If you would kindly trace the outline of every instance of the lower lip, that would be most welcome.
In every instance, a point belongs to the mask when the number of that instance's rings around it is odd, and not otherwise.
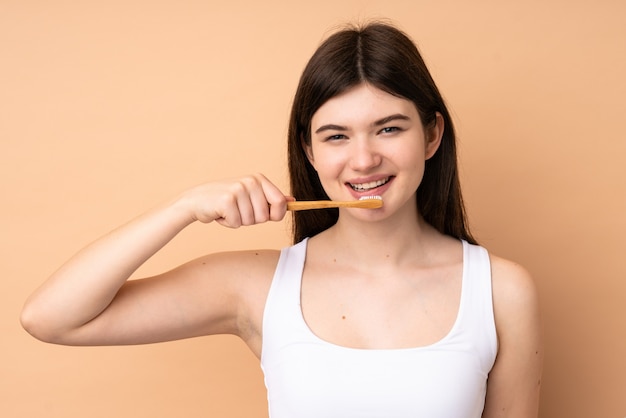
[[[392,176],[387,183],[375,188],[360,192],[355,190],[348,184],[346,185],[350,193],[357,199],[362,197],[375,196],[381,196],[390,186],[394,179]]]

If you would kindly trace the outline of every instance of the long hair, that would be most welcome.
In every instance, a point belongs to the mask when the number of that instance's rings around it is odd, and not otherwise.
[[[452,121],[443,99],[430,74],[416,46],[407,35],[397,28],[384,23],[372,23],[361,27],[352,26],[335,33],[323,42],[310,59],[301,76],[292,107],[288,133],[288,162],[292,195],[298,200],[315,200],[328,199],[317,174],[307,158],[304,147],[311,144],[311,121],[314,114],[326,101],[361,83],[367,83],[395,96],[410,100],[415,104],[424,127],[434,125],[437,112],[444,118],[444,131],[442,141],[435,155],[426,161],[424,175],[416,195],[418,210],[424,220],[443,233],[472,243],[476,243],[469,230],[462,198],[458,174],[455,133]],[[296,243],[307,237],[313,236],[335,224],[338,218],[338,209],[293,212],[293,242]]]

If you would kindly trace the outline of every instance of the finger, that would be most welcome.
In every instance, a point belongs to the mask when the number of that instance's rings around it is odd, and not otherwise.
[[[244,182],[248,189],[253,210],[255,223],[263,223],[270,220],[270,200],[276,200],[276,194],[278,195],[278,199],[284,198],[280,192],[266,177],[261,174],[256,174],[245,179]]]
[[[267,222],[270,218],[270,213],[268,201],[260,182],[256,182],[255,186],[250,192],[250,199],[254,215],[254,219],[255,223],[262,223]]]
[[[238,212],[241,221],[241,225],[247,226],[256,224],[255,209],[252,200],[252,196],[255,192],[253,191],[258,187],[255,180],[249,177],[247,177],[239,180],[234,187]]]
[[[283,219],[286,213],[287,207],[287,197],[271,182],[262,176],[261,183],[268,205],[267,208],[269,212],[269,219],[273,221],[279,221]]]

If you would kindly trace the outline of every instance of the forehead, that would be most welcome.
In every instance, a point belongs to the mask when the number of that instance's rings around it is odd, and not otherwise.
[[[329,123],[336,123],[344,125],[359,124],[367,124],[393,114],[402,114],[420,120],[415,104],[409,100],[393,95],[368,84],[360,84],[326,101],[313,115],[311,123],[313,130],[318,126]]]

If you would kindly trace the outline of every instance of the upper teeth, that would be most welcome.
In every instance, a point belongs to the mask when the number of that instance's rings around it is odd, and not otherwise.
[[[380,186],[388,182],[389,178],[385,178],[377,181],[367,182],[369,183],[354,184],[350,184],[353,189],[357,191],[364,191],[372,189]]]

